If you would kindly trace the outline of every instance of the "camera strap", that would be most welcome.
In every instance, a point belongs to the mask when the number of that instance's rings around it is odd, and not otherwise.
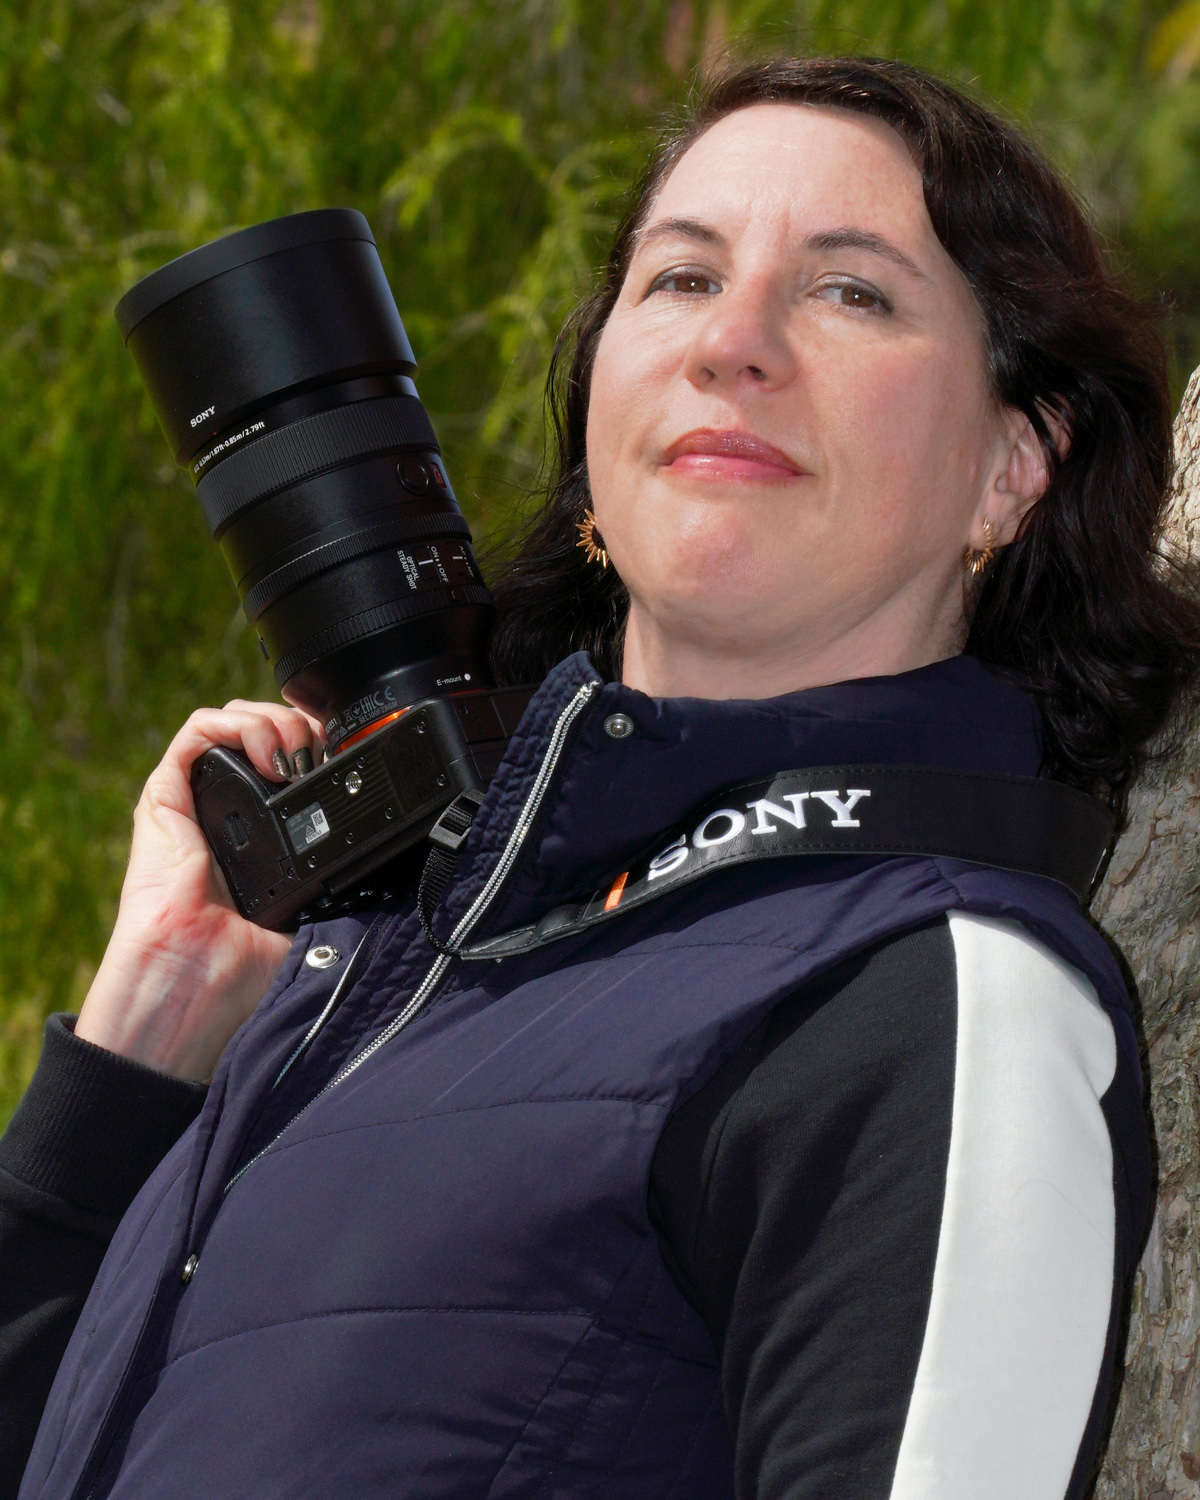
[[[440,954],[453,957],[458,951],[442,943],[432,931],[432,915],[444,895],[456,868],[459,853],[485,795],[482,790],[473,788],[462,792],[445,808],[429,832],[430,849],[419,881],[417,909],[423,930],[428,941]]]
[[[734,865],[793,856],[916,856],[949,858],[1048,878],[1065,885],[1081,903],[1094,885],[1114,832],[1115,818],[1100,802],[1075,789],[1051,780],[908,766],[842,765],[790,771],[733,785],[708,801],[629,868],[584,901],[555,908],[535,923],[454,951],[459,958],[477,960],[514,956],[614,919],[677,888]],[[446,888],[482,794],[468,792],[447,807],[430,835],[432,847],[421,883],[419,906],[425,930],[442,953],[450,951],[429,935],[429,919]]]

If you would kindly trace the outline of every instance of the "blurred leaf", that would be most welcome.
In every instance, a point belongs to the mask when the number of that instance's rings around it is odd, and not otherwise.
[[[1156,72],[1165,72],[1172,83],[1180,83],[1190,74],[1200,56],[1200,0],[1187,0],[1162,20],[1152,34],[1147,54],[1149,66]]]
[[[472,105],[456,112],[435,129],[426,144],[412,155],[384,186],[382,196],[384,204],[395,206],[401,227],[411,228],[432,202],[444,172],[467,152],[498,146],[509,151],[536,177],[542,177],[541,164],[525,145],[523,123],[519,116]]]

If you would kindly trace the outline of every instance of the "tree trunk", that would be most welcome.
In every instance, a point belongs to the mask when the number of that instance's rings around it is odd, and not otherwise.
[[[1183,710],[1184,733],[1175,756],[1145,772],[1131,795],[1129,821],[1091,911],[1126,957],[1136,983],[1148,1055],[1150,1099],[1158,1150],[1157,1201],[1153,1223],[1133,1291],[1124,1372],[1111,1438],[1095,1492],[1096,1500],[1164,1500],[1200,1496],[1200,1004],[1200,706],[1194,701]],[[1176,424],[1177,468],[1168,539],[1200,561],[1200,369],[1192,375]]]

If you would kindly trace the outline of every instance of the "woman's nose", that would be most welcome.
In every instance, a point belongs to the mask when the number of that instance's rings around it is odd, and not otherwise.
[[[698,328],[688,353],[686,374],[698,389],[718,385],[754,385],[774,388],[786,384],[795,372],[796,360],[787,335],[786,312],[781,299],[770,287],[747,287],[737,290],[727,290],[714,296],[702,326]]]

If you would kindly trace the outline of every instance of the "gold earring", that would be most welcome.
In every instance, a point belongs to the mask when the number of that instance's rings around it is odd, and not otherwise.
[[[985,515],[983,520],[984,544],[982,549],[976,550],[968,545],[964,550],[963,563],[972,581],[979,579],[991,564],[995,555],[995,537],[989,518]]]
[[[594,514],[591,510],[585,510],[583,522],[577,523],[579,539],[576,545],[585,550],[587,563],[598,561],[603,569],[608,566],[609,559],[602,537],[598,538],[595,529],[596,522]]]

